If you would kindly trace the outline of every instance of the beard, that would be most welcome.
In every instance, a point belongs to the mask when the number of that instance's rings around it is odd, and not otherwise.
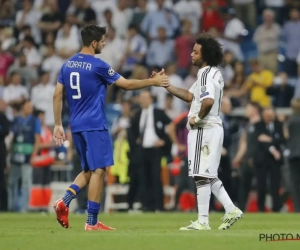
[[[94,51],[95,53],[96,54],[101,54],[101,49],[97,48],[96,47]]]
[[[202,62],[204,61],[200,59],[196,61],[195,61],[192,63],[194,66],[198,66],[200,69],[202,67],[204,62]]]

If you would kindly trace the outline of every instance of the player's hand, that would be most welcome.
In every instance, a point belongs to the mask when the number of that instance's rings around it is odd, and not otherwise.
[[[165,71],[163,67],[162,70],[159,72],[152,71],[152,75],[151,73],[150,78],[152,78],[156,75],[158,74],[159,75],[164,75],[165,73]]]
[[[227,152],[226,148],[223,147],[222,150],[221,154],[222,156],[226,156],[228,152]]]
[[[170,84],[169,77],[165,75],[156,74],[156,75],[152,78],[156,80],[155,84],[154,85],[158,87],[168,87]]]
[[[66,139],[63,127],[61,126],[63,125],[55,125],[53,134],[53,138],[56,143],[56,145],[60,146],[64,144],[63,143]]]
[[[263,142],[272,142],[272,138],[269,136],[265,134],[263,134],[258,137],[258,141]]]
[[[192,126],[196,125],[195,120],[196,117],[192,117],[189,121],[189,124]]]

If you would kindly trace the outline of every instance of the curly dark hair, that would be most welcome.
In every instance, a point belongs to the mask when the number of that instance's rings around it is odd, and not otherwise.
[[[202,46],[201,50],[202,56],[202,60],[212,67],[216,67],[222,64],[223,58],[223,52],[221,46],[217,40],[208,33],[205,32],[200,34],[196,40],[196,43]]]

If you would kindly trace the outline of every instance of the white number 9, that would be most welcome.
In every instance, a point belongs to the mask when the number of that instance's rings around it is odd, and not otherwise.
[[[80,74],[77,72],[72,72],[70,75],[70,87],[78,92],[77,93],[76,95],[72,95],[72,98],[75,99],[79,99],[81,98],[80,83]],[[75,76],[75,84],[73,80],[73,79]]]

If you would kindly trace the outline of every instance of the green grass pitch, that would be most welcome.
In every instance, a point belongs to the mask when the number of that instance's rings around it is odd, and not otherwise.
[[[85,232],[83,229],[85,220],[85,216],[81,215],[70,215],[70,229],[65,229],[59,226],[53,214],[48,215],[32,214],[12,214],[0,213],[0,250],[101,250],[180,250],[191,249],[224,250],[255,250],[259,249],[268,250],[279,250],[300,249],[300,241],[264,242],[259,242],[259,234],[283,233],[300,234],[300,216],[297,214],[247,214],[230,229],[226,231],[219,231],[217,229],[221,222],[220,218],[224,214],[216,213],[210,214],[211,231],[195,231],[183,232],[178,230],[179,227],[188,225],[190,220],[195,220],[198,216],[194,213],[170,213],[150,214],[130,215],[125,213],[105,214],[100,215],[101,220],[106,224],[117,228],[117,231],[102,232],[104,231]]]

